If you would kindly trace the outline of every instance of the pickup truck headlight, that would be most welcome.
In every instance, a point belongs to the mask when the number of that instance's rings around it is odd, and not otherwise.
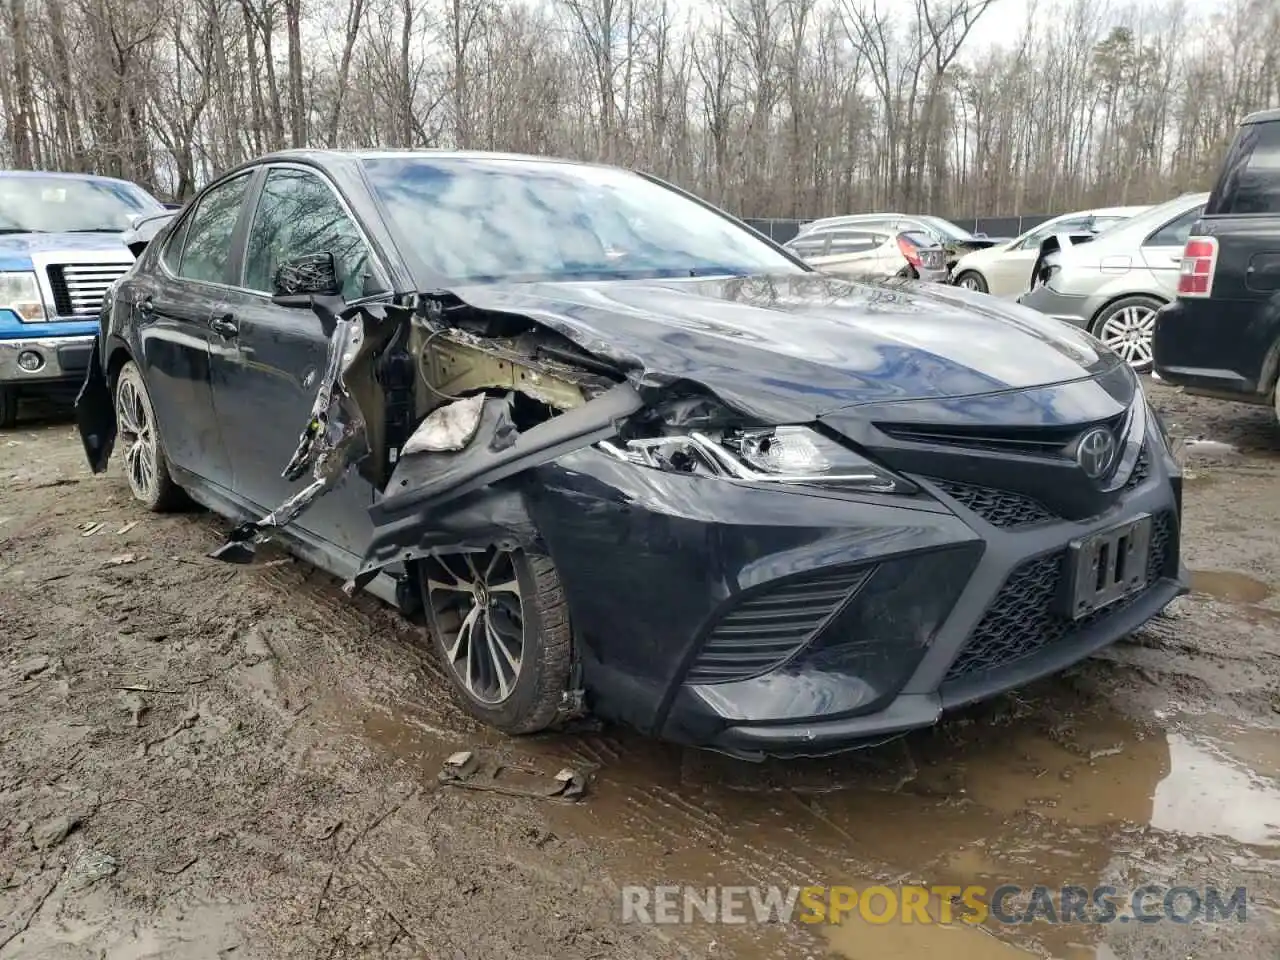
[[[696,431],[653,438],[631,440],[622,445],[602,441],[599,447],[619,459],[671,472],[713,476],[749,482],[830,486],[868,492],[891,493],[915,493],[917,486],[875,464],[862,455],[806,426],[780,426],[776,427],[726,430],[715,435]]]
[[[46,321],[47,317],[45,308],[35,272],[0,272],[0,309],[11,309],[24,321]]]

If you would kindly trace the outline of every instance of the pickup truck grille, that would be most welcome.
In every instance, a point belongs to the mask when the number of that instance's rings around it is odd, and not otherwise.
[[[95,317],[99,314],[105,294],[109,286],[128,271],[130,264],[103,263],[99,264],[56,264],[48,266],[47,273],[57,315],[61,317]]]

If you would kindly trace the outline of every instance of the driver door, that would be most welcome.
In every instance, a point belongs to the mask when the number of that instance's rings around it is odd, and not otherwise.
[[[329,341],[312,310],[274,305],[271,298],[276,270],[282,262],[311,254],[333,253],[348,301],[363,295],[373,266],[368,241],[334,188],[316,171],[298,166],[275,165],[267,169],[246,238],[241,283],[217,311],[220,328],[236,348],[234,360],[215,384],[215,397],[232,461],[233,490],[265,514],[307,486],[314,479],[308,474],[291,484],[281,476],[307,423],[327,360]],[[356,558],[363,554],[373,531],[368,511],[375,489],[352,469],[333,489],[313,503],[296,521],[294,526]]]

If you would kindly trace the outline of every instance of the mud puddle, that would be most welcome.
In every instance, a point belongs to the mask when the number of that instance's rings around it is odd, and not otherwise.
[[[1258,603],[1268,598],[1273,592],[1273,588],[1268,584],[1247,575],[1233,571],[1193,570],[1191,574],[1191,590],[1195,593],[1204,594],[1223,601],[1250,604]]]
[[[514,765],[549,776],[564,763],[595,771],[587,797],[580,804],[540,805],[554,834],[582,839],[603,852],[620,899],[622,887],[753,885],[768,887],[922,885],[1047,887],[1140,884],[1157,875],[1167,883],[1191,882],[1180,859],[1190,850],[1209,850],[1205,863],[1258,869],[1280,854],[1280,732],[1216,719],[1181,715],[1136,722],[1060,680],[885,745],[826,760],[752,764],[611,730],[514,741],[487,734],[465,735],[431,725],[414,708],[364,708],[337,703],[321,710],[335,725],[399,759],[425,783],[458,748],[496,751]],[[864,960],[948,953],[963,958],[1106,957],[1105,930],[1096,925],[965,923],[932,895],[926,909],[934,923],[870,923],[856,914],[838,926],[793,922],[726,926],[693,914],[679,937],[714,956],[799,958],[824,953]],[[1203,882],[1227,884],[1226,876],[1209,875]]]

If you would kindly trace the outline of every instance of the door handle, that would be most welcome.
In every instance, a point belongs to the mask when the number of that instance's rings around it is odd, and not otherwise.
[[[212,330],[224,339],[231,339],[238,335],[238,325],[235,320],[234,315],[230,313],[223,313],[221,314],[216,314],[210,319],[209,324]]]

